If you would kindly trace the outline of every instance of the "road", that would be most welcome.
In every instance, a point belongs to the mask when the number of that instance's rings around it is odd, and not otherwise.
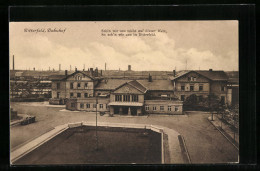
[[[238,162],[238,151],[222,134],[218,132],[212,124],[207,120],[208,114],[197,112],[193,112],[186,115],[179,115],[167,116],[151,115],[147,117],[121,117],[117,116],[113,117],[102,116],[98,116],[98,121],[103,122],[126,123],[133,123],[161,125],[173,129],[178,132],[184,137],[191,160],[191,162],[195,164],[208,163],[217,163]],[[17,113],[22,113],[36,116],[36,122],[32,124],[24,126],[18,125],[10,128],[10,134],[11,150],[48,131],[54,127],[63,124],[71,122],[90,121],[95,121],[95,113],[64,111],[65,108],[48,106],[47,102],[19,103],[12,102],[10,106],[19,112]]]

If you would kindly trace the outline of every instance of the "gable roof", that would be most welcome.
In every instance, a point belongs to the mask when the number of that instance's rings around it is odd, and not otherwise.
[[[85,76],[86,76],[92,80],[94,79],[94,78],[85,73],[81,71],[77,71],[73,73],[66,76],[64,75],[50,75],[49,78],[50,80],[55,81],[60,81],[65,80],[74,75],[80,73],[84,75]]]
[[[227,81],[228,79],[228,78],[225,72],[223,71],[194,71],[214,81]]]
[[[127,83],[138,89],[142,92],[145,93],[147,91],[146,87],[145,87],[139,82],[135,80],[134,80]]]
[[[138,82],[139,82],[144,86],[145,86],[147,90],[159,90],[172,91],[173,89],[173,84],[172,86],[171,80],[152,80],[152,82],[150,82],[147,80],[138,80]]]
[[[96,85],[95,90],[113,90],[123,84],[132,80],[116,79],[104,79]]]
[[[189,73],[194,72],[199,74],[213,81],[227,81],[228,79],[228,78],[225,72],[223,71],[209,71],[203,70],[205,71],[201,70],[193,70],[195,71],[191,70],[193,71],[184,71],[178,75],[174,77],[172,75],[170,78],[171,80],[175,80]]]
[[[145,93],[147,90],[144,86],[137,81],[135,80],[130,81],[126,82],[114,89],[114,91],[115,91],[120,88],[127,84],[133,87],[143,93]]]
[[[64,79],[66,79],[70,77],[75,75],[76,74],[80,73],[89,78],[93,80],[94,78],[84,72],[80,71],[77,71],[69,75]]]

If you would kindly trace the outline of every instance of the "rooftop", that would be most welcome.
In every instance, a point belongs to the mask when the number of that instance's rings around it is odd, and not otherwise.
[[[227,74],[223,71],[216,71],[212,70],[214,71],[204,70],[191,70],[189,71],[182,71],[178,73],[177,73],[175,77],[174,76],[170,76],[170,79],[173,80],[177,79],[190,72],[195,72],[211,80],[216,81],[227,81],[228,79],[228,78]]]
[[[152,82],[150,82],[147,80],[138,80],[138,82],[142,84],[145,88],[146,87],[147,90],[173,90],[173,86],[171,82],[171,80],[152,80]]]

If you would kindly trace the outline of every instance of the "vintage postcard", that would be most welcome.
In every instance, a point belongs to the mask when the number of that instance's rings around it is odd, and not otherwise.
[[[12,165],[49,165],[72,164],[196,164],[239,163],[239,95],[238,48],[238,20],[207,20],[202,21],[104,21],[60,22],[9,22],[10,60],[10,161]]]

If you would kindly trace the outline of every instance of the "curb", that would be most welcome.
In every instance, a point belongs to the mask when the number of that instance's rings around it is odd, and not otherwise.
[[[233,146],[239,151],[239,148],[230,140],[231,139],[227,137],[217,126],[213,124],[214,123],[210,121],[208,117],[208,121],[221,133]]]
[[[191,160],[188,152],[184,138],[182,135],[179,135],[178,137],[180,144],[180,145],[182,148],[181,143],[183,145],[184,149],[182,149],[183,153],[181,154],[183,154],[183,158],[185,158],[184,161],[186,159],[188,162],[188,164],[191,164]]]

